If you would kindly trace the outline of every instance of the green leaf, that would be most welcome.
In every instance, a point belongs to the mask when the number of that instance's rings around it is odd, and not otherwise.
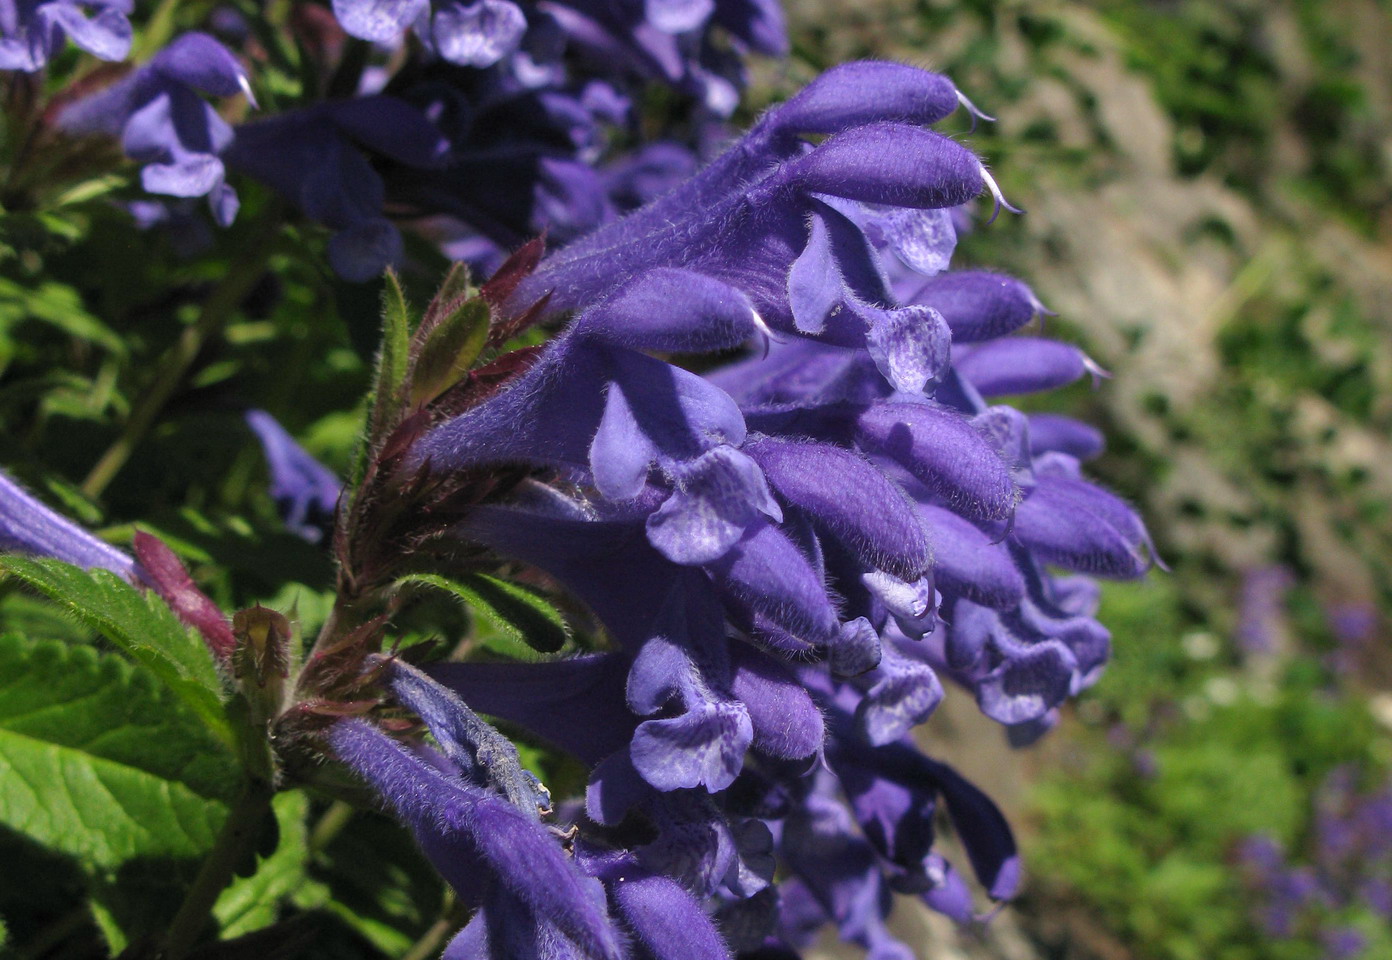
[[[294,904],[304,910],[320,910],[330,912],[388,957],[401,957],[441,913],[446,887],[408,831],[386,817],[357,815],[319,853],[314,870],[315,881],[306,884],[294,894]]]
[[[232,742],[221,700],[222,686],[212,656],[201,639],[184,627],[169,608],[155,595],[144,593],[107,570],[86,571],[54,559],[0,555],[0,572],[15,577],[66,610],[73,618],[102,635],[161,680],[225,742]]]
[[[416,405],[427,403],[455,384],[474,364],[487,341],[491,320],[490,308],[484,300],[474,297],[461,302],[446,314],[430,332],[421,348],[412,372],[411,401]]]
[[[0,635],[0,765],[7,773],[0,781],[0,822],[50,848],[76,857],[93,868],[111,868],[134,858],[194,857],[208,850],[226,814],[225,802],[235,788],[237,773],[231,755],[144,670],[92,648]]]
[[[432,574],[410,574],[397,581],[403,585],[425,585],[449,593],[465,604],[470,610],[513,640],[518,641],[539,652],[554,653],[562,649],[570,638],[570,630],[563,617],[539,590],[482,574],[471,575],[458,581]]]
[[[270,856],[260,861],[255,872],[249,877],[236,879],[221,895],[213,909],[224,939],[238,937],[273,924],[278,918],[280,905],[307,883],[308,851],[306,820],[309,804],[302,790],[280,793],[272,803],[279,830],[280,843]]]
[[[32,318],[50,325],[78,339],[94,343],[119,356],[124,356],[126,349],[123,339],[86,309],[77,291],[72,287],[48,280],[32,288],[27,288],[0,276],[0,313],[13,315],[14,319]]]
[[[411,313],[396,273],[390,269],[386,272],[383,296],[383,325],[374,383],[372,411],[370,419],[371,436],[378,438],[393,421],[400,399],[401,386],[407,374],[411,334],[413,326]]]

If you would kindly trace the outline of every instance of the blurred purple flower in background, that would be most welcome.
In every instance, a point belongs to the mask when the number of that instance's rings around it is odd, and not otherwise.
[[[65,39],[72,41],[75,46],[103,60],[116,61],[124,59],[131,46],[132,30],[128,17],[133,8],[133,0],[49,0],[43,3],[32,0],[0,0],[0,70],[39,71],[61,50]]]
[[[331,523],[341,490],[341,484],[337,476],[307,453],[268,412],[252,409],[245,414],[245,420],[260,442],[270,473],[269,494],[276,501],[287,529],[312,542],[320,541]]]
[[[226,97],[241,93],[254,103],[245,69],[227,49],[205,33],[185,33],[143,65],[112,86],[65,109],[57,121],[63,131],[77,135],[106,134],[119,138],[127,155],[144,165],[140,179],[147,192],[178,197],[207,197],[215,222],[226,227],[235,218],[239,203],[236,193],[225,181],[225,169],[220,156],[233,140],[233,129],[199,94]]]

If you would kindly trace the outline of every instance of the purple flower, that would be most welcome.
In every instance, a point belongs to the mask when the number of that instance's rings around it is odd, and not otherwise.
[[[1096,577],[1141,577],[1154,559],[1146,528],[1126,502],[1084,479],[1079,460],[1101,447],[1097,433],[1064,418],[1035,420],[983,397],[1065,386],[1093,368],[1077,347],[1015,333],[1044,309],[1024,283],[991,273],[946,271],[955,235],[947,210],[994,186],[979,158],[924,127],[962,103],[950,80],[893,63],[839,67],[767,115],[729,151],[639,209],[575,239],[495,298],[504,314],[538,308],[567,325],[489,394],[423,428],[403,455],[404,469],[436,472],[520,469],[530,473],[502,498],[468,508],[448,534],[543,571],[583,602],[614,644],[606,653],[544,664],[458,663],[431,668],[465,703],[524,727],[589,766],[580,867],[603,882],[613,912],[656,956],[686,956],[656,921],[664,903],[712,951],[692,904],[730,926],[728,942],[796,949],[826,920],[879,957],[910,956],[885,927],[896,893],[910,894],[960,921],[976,915],[967,881],[934,849],[934,813],[944,809],[981,887],[995,901],[1015,895],[1020,867],[1009,825],[984,794],[910,740],[955,681],[1021,743],[1050,729],[1062,702],[1095,681],[1109,656],[1110,635],[1096,620]],[[747,350],[745,359],[702,378],[657,356]],[[456,943],[459,957],[482,949],[508,915],[487,906]],[[777,863],[788,874],[776,918],[767,896]],[[635,878],[631,897],[615,877]]]
[[[1275,652],[1281,641],[1284,624],[1284,608],[1286,594],[1293,583],[1291,572],[1280,565],[1251,569],[1244,578],[1241,592],[1237,638],[1244,651],[1250,653]]]
[[[0,70],[39,71],[61,50],[64,40],[69,39],[78,47],[102,60],[117,61],[125,58],[131,46],[132,30],[127,17],[133,7],[131,0],[49,0],[43,3],[32,0],[0,0]]]
[[[385,189],[382,177],[369,162],[362,149],[413,170],[441,165],[448,146],[434,125],[417,108],[392,96],[380,95],[320,104],[241,126],[227,154],[229,165],[262,181],[300,207],[307,216],[335,231],[328,248],[329,262],[340,276],[357,283],[371,279],[402,258],[403,245],[399,231],[383,214]]]
[[[507,0],[472,0],[468,2],[453,0],[432,5],[430,0],[333,0],[333,10],[344,30],[352,36],[378,43],[393,43],[408,29],[413,29],[427,47],[447,61],[463,66],[489,67],[518,48],[526,28],[526,19],[520,8]]]
[[[276,501],[287,529],[313,543],[323,538],[326,528],[332,520],[342,486],[336,475],[308,454],[270,414],[261,410],[249,410],[245,415],[246,422],[260,441],[270,472],[270,495]]]
[[[100,540],[46,506],[0,471],[0,550],[13,551],[48,556],[85,568],[108,570],[134,583],[139,576],[138,568],[130,556]]]
[[[339,720],[326,735],[335,755],[369,783],[410,827],[426,853],[465,904],[479,907],[474,924],[461,933],[460,955],[475,937],[488,946],[489,955],[555,957],[576,955],[564,950],[580,950],[580,956],[617,959],[623,956],[613,924],[607,916],[601,886],[583,875],[538,818],[545,796],[536,781],[521,768],[511,743],[484,724],[444,688],[398,663],[391,665],[393,693],[425,720],[445,753],[432,755],[424,746],[414,752],[363,720]]]
[[[179,37],[147,63],[107,89],[70,105],[59,117],[59,126],[71,134],[105,134],[119,137],[128,156],[144,164],[140,181],[148,192],[179,197],[208,197],[214,219],[224,227],[234,220],[239,203],[235,191],[226,184],[222,154],[233,140],[232,129],[199,94],[225,97],[241,93],[252,99],[246,72],[234,56],[218,42],[204,33],[188,33]]]

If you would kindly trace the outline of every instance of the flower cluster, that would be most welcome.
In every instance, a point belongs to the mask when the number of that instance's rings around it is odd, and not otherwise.
[[[255,608],[227,621],[164,545],[140,533],[132,559],[71,526],[0,476],[0,545],[108,569],[155,589],[243,685],[277,675],[272,692],[248,692],[289,781],[331,756],[349,767],[404,821],[473,917],[445,951],[450,958],[794,957],[827,923],[881,960],[912,955],[886,927],[896,893],[968,922],[983,905],[934,840],[948,823],[989,900],[1013,897],[1021,871],[1009,825],[988,797],[914,739],[954,682],[1022,744],[1051,728],[1064,701],[1094,682],[1109,656],[1093,577],[1138,578],[1154,563],[1146,529],[1127,503],[1083,478],[1080,465],[1102,447],[1096,430],[1061,416],[1025,415],[997,398],[1050,390],[1102,371],[1075,346],[1018,332],[1046,311],[1023,281],[950,266],[961,207],[984,193],[1008,207],[981,158],[930,126],[969,103],[946,77],[896,63],[860,62],[831,69],[698,170],[703,142],[655,143],[606,161],[604,128],[625,123],[637,84],[657,78],[697,98],[702,121],[729,114],[738,85],[737,53],[782,51],[782,18],[769,0],[565,0],[549,3],[336,0],[301,44],[335,62],[336,95],[233,127],[204,98],[252,94],[244,63],[210,34],[187,33],[111,86],[67,105],[59,121],[68,132],[118,136],[152,193],[207,199],[221,225],[238,212],[229,170],[262,181],[332,233],[327,258],[342,278],[367,281],[405,254],[397,213],[498,267],[476,293],[457,269],[418,325],[392,299],[362,457],[346,491],[264,413],[249,413],[289,528],[313,540],[330,514],[339,573],[335,612],[302,664],[278,621]],[[580,602],[591,650],[535,663],[470,660],[416,665],[382,653],[403,582],[451,574],[496,585],[519,566]],[[585,797],[553,800],[483,713],[507,721],[585,764]],[[74,4],[55,0],[0,26],[38,51],[121,15],[113,3],[86,21]],[[515,335],[541,323],[560,329],[546,344],[509,349]],[[700,376],[668,357],[734,359]]]
[[[1295,863],[1272,838],[1260,835],[1247,838],[1238,851],[1239,862],[1261,905],[1257,919],[1266,936],[1283,941],[1320,942],[1327,957],[1348,960],[1371,955],[1369,934],[1352,921],[1362,918],[1382,927],[1392,915],[1392,786],[1360,793],[1353,770],[1343,767],[1331,773],[1318,797],[1310,862]]]
[[[631,157],[607,156],[608,131],[637,130],[631,104],[649,82],[665,83],[694,102],[697,134],[735,109],[743,82],[743,58],[750,53],[781,55],[787,46],[781,10],[772,0],[577,0],[553,5],[490,0],[464,2],[334,0],[331,12],[305,4],[287,25],[304,60],[297,70],[323,69],[328,97],[312,87],[277,112],[232,127],[203,98],[243,94],[256,107],[244,60],[268,57],[252,29],[230,9],[208,20],[227,46],[207,33],[186,33],[106,89],[82,95],[57,115],[57,126],[70,136],[106,135],[118,139],[129,157],[145,164],[140,183],[151,194],[180,198],[208,197],[214,222],[227,227],[238,213],[237,193],[224,180],[228,168],[262,182],[333,233],[328,257],[337,274],[353,282],[368,281],[405,257],[395,217],[421,221],[431,236],[477,263],[497,265],[500,253],[543,231],[554,245],[583,234],[628,208],[637,180],[673,182],[660,165],[691,171],[699,144],[669,141],[640,147]],[[130,48],[129,4],[54,2],[0,6],[0,69],[42,70],[65,38],[104,59],[123,60]]]
[[[1081,477],[1079,463],[1101,447],[1095,431],[1063,417],[1029,417],[985,398],[1053,389],[1099,370],[1073,346],[1015,334],[1043,309],[1023,282],[979,271],[944,271],[954,239],[948,210],[995,186],[980,161],[961,145],[924,128],[960,103],[946,78],[891,63],[856,63],[835,69],[777,109],[693,179],[639,211],[579,239],[535,265],[509,265],[484,290],[503,316],[575,316],[547,346],[504,355],[440,413],[423,407],[388,444],[394,469],[423,479],[513,475],[504,492],[473,500],[444,535],[542,570],[585,602],[613,643],[608,651],[536,664],[471,662],[434,665],[423,676],[386,664],[396,701],[421,716],[454,765],[404,751],[360,721],[342,722],[328,734],[339,756],[380,789],[448,877],[466,854],[512,876],[455,886],[479,909],[450,956],[613,956],[615,922],[653,956],[676,958],[796,950],[826,921],[877,956],[907,955],[884,925],[897,891],[964,921],[976,912],[968,886],[933,846],[937,807],[942,806],[990,898],[1012,897],[1020,872],[1011,832],[992,802],[948,766],[923,755],[910,734],[940,703],[944,677],[961,685],[1021,743],[1049,729],[1063,700],[1094,681],[1108,656],[1109,633],[1093,619],[1097,588],[1088,575],[1136,578],[1151,564],[1146,530],[1127,504]],[[480,735],[473,710],[504,718],[583,761],[592,771],[585,803],[557,811],[573,829],[569,880],[528,879],[524,862],[490,853],[478,822],[454,817],[459,782],[534,815],[538,796]],[[757,343],[751,357],[703,378],[656,356],[734,351]],[[540,898],[569,889],[566,919]],[[904,268],[921,272],[901,300]],[[659,916],[682,916],[679,940]]]

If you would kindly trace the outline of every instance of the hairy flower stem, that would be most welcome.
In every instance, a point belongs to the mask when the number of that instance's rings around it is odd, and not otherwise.
[[[232,881],[235,870],[255,844],[270,806],[274,791],[270,782],[260,778],[250,778],[230,810],[210,852],[204,860],[194,881],[169,928],[165,944],[164,956],[170,960],[179,960],[187,954],[210,921],[213,907],[221,893]]]
[[[311,857],[323,852],[333,840],[351,820],[357,811],[352,805],[342,800],[334,800],[313,827],[308,838],[308,850]]]
[[[238,306],[260,279],[275,248],[274,239],[281,225],[278,211],[271,211],[249,239],[245,255],[231,265],[227,273],[209,295],[196,322],[183,330],[176,342],[160,360],[148,390],[135,405],[123,431],[92,468],[80,487],[84,495],[98,498],[127,462],[169,400],[180,386],[205,344],[222,330]]]

